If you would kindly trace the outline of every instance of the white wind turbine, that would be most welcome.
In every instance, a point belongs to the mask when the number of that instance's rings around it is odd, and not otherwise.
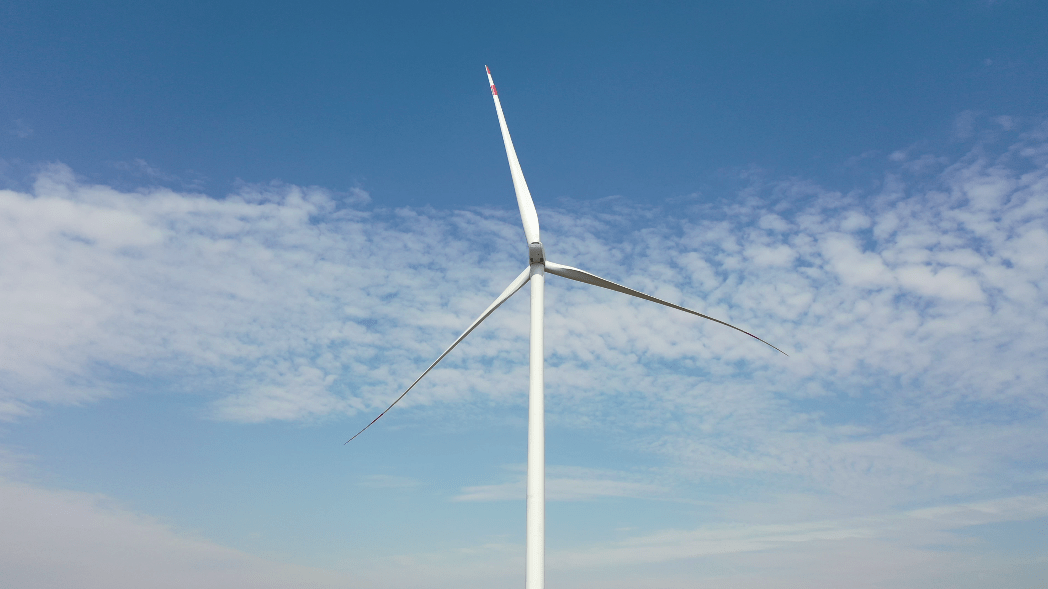
[[[526,506],[526,589],[542,589],[544,585],[544,529],[545,483],[543,347],[544,281],[546,271],[555,275],[637,297],[713,321],[745,334],[785,354],[776,347],[752,334],[725,322],[623,286],[574,267],[557,264],[547,260],[541,243],[537,213],[513,146],[496,88],[489,69],[485,66],[504,142],[528,248],[529,264],[494,301],[394,402],[346,443],[363,433],[399,401],[454,348],[496,309],[530,280],[531,284],[530,370],[528,448]]]

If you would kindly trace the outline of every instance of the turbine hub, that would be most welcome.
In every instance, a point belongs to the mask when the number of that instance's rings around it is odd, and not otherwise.
[[[545,261],[544,249],[542,244],[539,242],[534,242],[529,244],[528,248],[529,250],[529,262],[531,265],[538,264],[544,265]]]

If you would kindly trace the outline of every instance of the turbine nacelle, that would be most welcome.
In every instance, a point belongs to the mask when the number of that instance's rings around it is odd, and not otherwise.
[[[528,249],[529,255],[529,265],[541,264],[544,265],[546,259],[543,245],[539,242],[529,243]]]

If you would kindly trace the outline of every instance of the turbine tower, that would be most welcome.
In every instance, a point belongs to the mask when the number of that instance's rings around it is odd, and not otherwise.
[[[395,405],[453,349],[483,321],[530,280],[531,286],[530,368],[526,508],[526,556],[525,589],[544,589],[545,460],[543,354],[544,282],[546,272],[555,275],[637,297],[713,321],[747,335],[784,354],[781,350],[760,338],[731,324],[626,287],[577,268],[554,263],[547,260],[541,240],[537,213],[513,145],[497,91],[489,69],[485,67],[500,126],[527,243],[529,264],[496,299],[402,394],[371,422],[346,442],[347,444],[368,429]]]

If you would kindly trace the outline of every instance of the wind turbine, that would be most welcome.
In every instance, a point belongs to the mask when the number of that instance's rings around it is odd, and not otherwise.
[[[745,334],[784,354],[780,349],[754,335],[726,322],[637,291],[580,269],[547,261],[541,241],[537,213],[515,151],[505,119],[500,100],[489,69],[485,67],[501,130],[528,248],[529,264],[479,317],[388,407],[366,426],[346,442],[347,444],[365,431],[394,406],[453,349],[483,321],[530,280],[531,286],[530,368],[526,507],[526,589],[544,589],[544,548],[545,464],[543,352],[544,284],[546,271],[555,275],[637,297],[713,321]]]

